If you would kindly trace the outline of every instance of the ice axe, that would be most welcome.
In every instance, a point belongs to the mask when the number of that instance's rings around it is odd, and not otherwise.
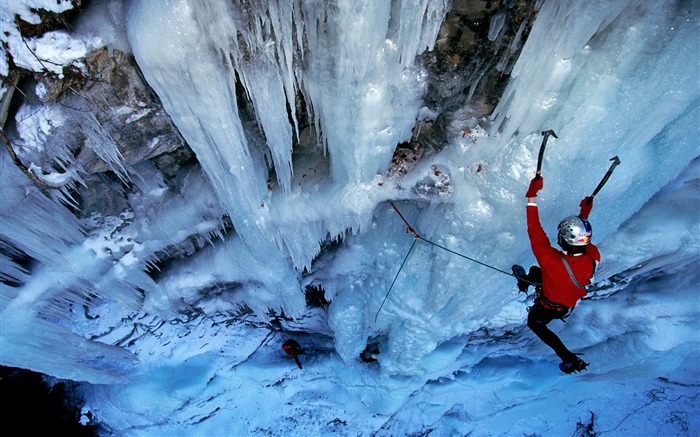
[[[602,188],[608,180],[613,172],[616,166],[620,164],[621,162],[617,155],[610,159],[613,162],[608,170],[598,185],[593,192],[590,197],[594,198],[596,195]]]
[[[554,138],[558,138],[554,131],[550,129],[551,130],[542,131],[541,133],[544,137],[541,144],[538,156],[538,159],[536,175],[536,179],[540,178],[541,169],[544,153],[546,146],[548,138],[551,134]]]

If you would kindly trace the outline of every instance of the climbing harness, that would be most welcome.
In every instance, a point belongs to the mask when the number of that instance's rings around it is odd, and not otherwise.
[[[546,298],[543,293],[541,289],[537,289],[533,298],[533,305],[526,308],[529,313],[532,309],[532,308],[538,305],[544,308],[556,311],[559,313],[559,317],[555,317],[563,321],[561,322],[566,322],[566,320],[572,313],[574,308],[568,307],[564,305],[553,302]]]
[[[429,244],[475,263],[489,268],[509,276],[528,282],[528,280],[518,277],[512,273],[500,269],[445,247],[423,237],[416,232],[393,202],[390,203],[392,207],[407,226],[406,233],[412,233],[414,236],[414,240],[406,255],[379,308],[375,316],[375,322],[377,321],[378,315],[387,299],[397,279],[416,243],[419,240],[423,241]],[[540,285],[537,283],[530,283],[533,285]]]

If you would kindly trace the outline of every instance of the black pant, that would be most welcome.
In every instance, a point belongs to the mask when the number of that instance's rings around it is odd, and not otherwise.
[[[546,344],[565,362],[570,362],[576,360],[576,355],[567,349],[557,335],[547,328],[547,324],[554,319],[558,319],[562,317],[563,313],[553,309],[548,309],[536,303],[530,310],[527,324],[530,329]]]

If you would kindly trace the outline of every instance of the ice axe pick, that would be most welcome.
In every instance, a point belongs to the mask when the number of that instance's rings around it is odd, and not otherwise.
[[[544,153],[546,146],[548,138],[551,134],[554,138],[558,138],[554,131],[550,129],[551,130],[542,131],[541,133],[544,137],[541,144],[538,156],[538,160],[537,167],[536,176],[537,180],[540,177],[541,169]]]
[[[613,172],[616,166],[620,164],[621,162],[617,155],[609,160],[613,161],[610,167],[598,185],[593,192],[590,197],[592,198],[596,196],[596,195],[602,188],[608,180]]]

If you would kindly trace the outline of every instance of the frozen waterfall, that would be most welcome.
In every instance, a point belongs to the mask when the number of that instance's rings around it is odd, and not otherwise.
[[[196,153],[243,239],[267,253],[278,252],[283,259],[290,255],[296,268],[308,267],[324,239],[341,237],[346,230],[357,231],[376,202],[363,202],[367,185],[387,169],[397,143],[408,141],[417,120],[423,86],[423,73],[413,65],[416,55],[431,47],[446,11],[446,2],[340,2],[336,3],[256,1],[243,5],[170,1],[163,4],[135,1],[128,11],[128,32],[133,50],[151,85],[157,90],[179,128]],[[325,151],[314,165],[318,173],[330,166],[329,174],[314,178],[313,182],[299,183],[292,159],[293,136],[298,140],[295,99],[297,91],[303,95],[314,121],[317,142]],[[236,85],[239,81],[251,99],[263,138],[244,133],[237,107]],[[327,200],[346,199],[352,203],[340,202],[340,210],[326,211],[302,199],[312,193]],[[286,207],[284,197],[300,197],[307,216],[288,217],[302,206]],[[272,169],[282,190],[268,189],[266,183]],[[269,245],[270,237],[278,241],[279,251]],[[290,231],[303,222],[304,232]],[[298,164],[297,173],[307,171]]]
[[[544,227],[551,237],[561,216],[577,213],[579,200],[593,191],[615,155],[623,162],[596,200],[590,220],[603,257],[590,297],[565,328],[576,350],[585,350],[601,363],[589,379],[599,390],[611,374],[645,389],[678,369],[680,391],[696,384],[697,370],[687,366],[697,358],[697,267],[700,251],[697,183],[700,151],[700,2],[680,0],[537,0],[537,15],[525,37],[524,22],[508,50],[525,43],[501,99],[487,118],[476,118],[469,106],[449,110],[446,141],[433,149],[414,147],[402,172],[391,166],[398,146],[413,142],[423,125],[439,117],[425,101],[431,79],[424,57],[433,50],[454,3],[447,0],[252,0],[248,1],[110,0],[98,4],[114,22],[112,40],[125,41],[145,78],[197,160],[171,175],[147,160],[129,166],[96,123],[91,150],[119,175],[114,191],[123,194],[123,210],[78,219],[70,208],[72,187],[47,195],[14,166],[7,152],[1,158],[0,261],[3,365],[30,368],[53,376],[102,385],[87,388],[92,406],[119,433],[140,435],[156,422],[172,433],[185,423],[201,434],[229,425],[233,434],[252,430],[242,422],[230,426],[211,399],[227,403],[261,432],[282,433],[294,428],[260,423],[260,404],[292,415],[305,390],[285,393],[290,378],[273,340],[290,331],[308,340],[316,353],[301,381],[320,394],[329,424],[340,404],[387,434],[424,432],[433,423],[456,423],[453,433],[484,432],[476,419],[516,424],[502,432],[553,432],[549,425],[515,423],[507,411],[523,411],[522,398],[534,394],[533,409],[539,408],[543,390],[553,392],[558,403],[567,404],[560,381],[548,377],[538,386],[547,355],[524,334],[525,306],[511,277],[454,255],[459,252],[501,270],[534,262],[525,232],[525,190],[535,168],[542,130],[553,129],[543,167],[545,186],[538,200]],[[14,120],[17,150],[48,155],[54,140],[86,117],[57,103],[24,102]],[[370,338],[381,344],[378,367],[368,369],[356,360]],[[497,41],[508,21],[504,11],[483,26],[490,41]],[[329,305],[313,308],[304,300],[307,288],[322,290]],[[390,204],[394,204],[421,235],[441,247],[415,240]],[[128,416],[138,398],[158,399],[140,415]],[[604,360],[617,353],[621,359],[643,362],[642,370]],[[449,391],[483,400],[477,407],[449,396]],[[184,246],[191,248],[161,267],[157,261]],[[228,394],[239,389],[255,401],[248,405]],[[657,302],[652,280],[666,287],[657,294],[677,300]],[[430,402],[445,398],[452,404],[443,411]],[[100,35],[91,35],[80,48],[96,45]],[[420,409],[420,420],[401,408]],[[346,428],[362,434],[364,422]],[[498,387],[502,370],[511,378]],[[591,409],[603,402],[585,398]],[[573,382],[576,396],[587,390]],[[503,388],[503,401],[490,397]],[[471,98],[476,84],[462,91]],[[158,137],[140,146],[151,149]]]

